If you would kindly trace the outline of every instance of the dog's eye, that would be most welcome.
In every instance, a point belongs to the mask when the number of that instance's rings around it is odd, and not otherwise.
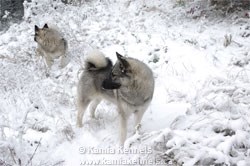
[[[122,64],[119,65],[119,66],[121,70],[124,70],[124,68]]]
[[[122,74],[123,73],[124,75],[125,71],[124,67],[121,63],[120,66],[119,66],[121,70]]]

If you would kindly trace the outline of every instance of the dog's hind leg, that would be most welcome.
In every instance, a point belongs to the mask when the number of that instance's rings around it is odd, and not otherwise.
[[[97,107],[101,100],[97,99],[93,101],[90,106],[90,112],[91,118],[95,118],[95,111]]]
[[[77,125],[78,127],[82,127],[83,126],[82,122],[83,116],[90,102],[90,100],[88,99],[86,100],[79,100],[77,103],[78,112],[77,117]]]

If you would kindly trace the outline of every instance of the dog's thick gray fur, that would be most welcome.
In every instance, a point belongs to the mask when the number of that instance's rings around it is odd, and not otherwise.
[[[37,51],[38,54],[45,58],[46,63],[49,69],[52,65],[55,59],[61,58],[60,67],[64,68],[67,64],[67,61],[66,54],[68,47],[67,41],[65,39],[57,30],[53,28],[49,28],[47,24],[45,24],[43,28],[39,28],[39,27],[35,25],[35,35],[34,39],[37,43],[38,44]]]
[[[151,102],[153,96],[154,88],[154,81],[153,74],[150,68],[145,64],[137,59],[124,57],[117,52],[117,63],[113,66],[111,61],[103,55],[105,54],[98,51],[92,51],[87,57],[85,61],[85,68],[81,76],[80,80],[78,84],[77,93],[77,103],[78,107],[77,124],[80,127],[82,127],[82,119],[85,111],[90,103],[91,103],[90,109],[92,117],[95,117],[95,111],[97,106],[103,98],[117,105],[120,119],[120,145],[123,145],[126,139],[127,131],[127,121],[130,115],[134,113],[135,119],[135,126],[140,124],[143,115],[146,110]]]

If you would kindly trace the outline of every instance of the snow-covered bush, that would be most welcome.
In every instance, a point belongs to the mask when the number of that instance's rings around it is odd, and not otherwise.
[[[210,4],[213,6],[216,6],[216,8],[225,10],[229,10],[234,11],[236,7],[237,8],[248,9],[250,8],[250,1],[248,0],[210,0]]]
[[[9,0],[1,0],[0,3],[0,31],[8,27],[11,23],[20,21],[22,18],[24,14],[24,9],[23,4],[24,0],[13,1]]]
[[[92,0],[61,0],[62,2],[66,4],[77,5],[81,5],[87,2],[90,2]]]

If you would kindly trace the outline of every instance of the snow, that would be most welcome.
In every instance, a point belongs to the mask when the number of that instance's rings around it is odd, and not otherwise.
[[[144,161],[148,165],[214,165],[218,164],[243,166],[250,164],[250,152],[249,73],[250,40],[247,36],[249,32],[249,18],[244,17],[244,13],[250,11],[239,11],[224,17],[217,15],[215,11],[211,12],[205,2],[197,0],[188,2],[183,7],[180,2],[171,0],[166,3],[164,0],[151,1],[147,0],[129,1],[97,1],[85,2],[80,6],[66,5],[58,1],[44,0],[34,0],[30,2],[24,2],[25,12],[24,20],[19,24],[14,24],[5,32],[0,34],[0,138],[0,163],[4,161],[12,165],[18,165],[18,161],[25,165],[82,165],[88,161],[95,161],[97,166],[100,161],[132,162],[129,165],[139,165],[138,161]],[[118,140],[118,114],[114,105],[103,101],[98,107],[96,113],[97,119],[91,119],[88,112],[84,118],[84,127],[80,130],[76,125],[76,88],[84,59],[87,52],[92,49],[98,49],[103,52],[114,61],[116,60],[115,51],[138,59],[148,64],[153,71],[156,85],[153,100],[142,120],[142,127],[134,133],[132,117],[129,121],[128,136],[124,149],[136,149],[136,153],[119,153]],[[44,23],[56,27],[63,33],[69,44],[70,63],[63,70],[54,65],[48,75],[43,59],[35,54],[36,44],[34,40],[34,25],[41,27]],[[103,152],[99,154],[81,152],[90,148],[97,150],[109,150],[116,153]],[[223,44],[225,40],[225,35],[232,35],[232,41],[226,48]],[[141,153],[146,148],[148,153]]]

